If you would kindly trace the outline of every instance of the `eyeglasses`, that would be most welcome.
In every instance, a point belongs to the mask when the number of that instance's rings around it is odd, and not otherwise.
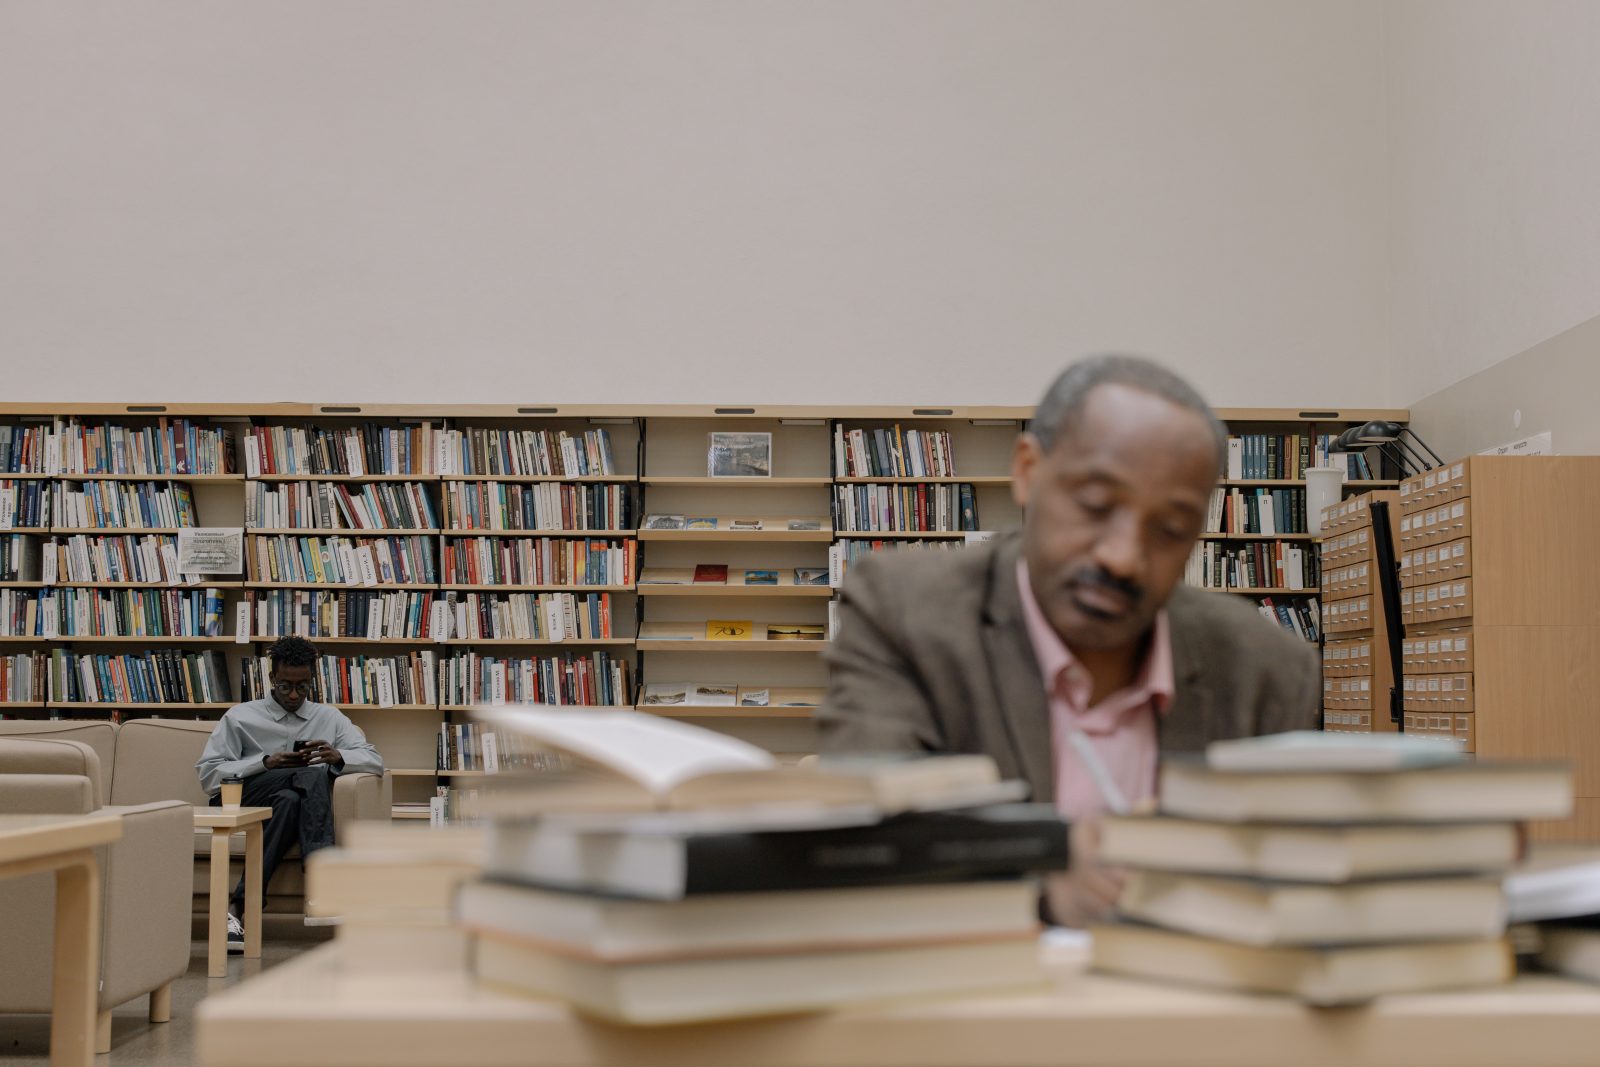
[[[304,696],[310,696],[314,690],[314,682],[309,680],[301,682],[277,681],[272,684],[272,688],[275,693],[285,696],[297,694]]]

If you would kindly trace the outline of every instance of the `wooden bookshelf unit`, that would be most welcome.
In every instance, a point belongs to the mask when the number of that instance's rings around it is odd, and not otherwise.
[[[226,437],[232,466],[204,473],[66,472],[31,455],[27,470],[0,471],[0,493],[42,492],[53,498],[88,483],[182,486],[205,527],[244,527],[245,572],[200,584],[223,597],[218,635],[159,637],[0,635],[0,657],[76,649],[112,654],[165,649],[222,656],[232,699],[239,700],[243,671],[275,638],[261,623],[269,601],[282,607],[297,633],[312,613],[320,621],[306,633],[330,656],[384,658],[429,652],[443,671],[453,657],[527,659],[605,654],[627,670],[626,705],[723,729],[788,756],[814,749],[812,710],[827,686],[826,657],[837,578],[869,551],[961,550],[968,540],[1018,523],[1009,474],[1014,440],[1033,412],[1023,406],[397,405],[287,403],[256,405],[0,405],[0,428],[55,433],[72,424],[154,430],[183,420]],[[474,775],[433,768],[440,730],[467,709],[441,689],[435,703],[348,706],[399,775],[397,799],[415,804],[440,784]],[[0,585],[0,595],[17,604],[62,590],[187,589],[164,581],[100,581],[65,574],[45,583],[36,558],[77,538],[171,538],[177,530],[110,530],[57,524],[47,502],[41,521],[0,530],[22,548],[22,569]],[[469,600],[481,611],[542,610],[532,598],[564,593],[597,612],[603,595],[608,632],[553,641],[541,634],[465,637],[455,625]],[[494,556],[603,550],[617,550],[603,581],[526,581],[466,580],[445,565],[465,550]],[[1222,409],[1232,433],[1333,433],[1376,417],[1405,422],[1407,412],[1386,410]],[[92,703],[54,699],[46,692],[0,703],[0,715],[69,717],[164,715],[214,719],[230,702]],[[765,476],[716,476],[707,457],[713,432],[771,435]],[[646,705],[646,687],[692,683],[769,694],[769,706]],[[610,439],[611,469],[583,465],[534,470],[534,451],[602,432]],[[708,619],[824,628],[823,640],[706,641]],[[246,440],[297,431],[361,452],[278,453],[267,466]],[[551,500],[595,506],[605,492],[606,521],[596,530],[575,519],[524,521]],[[345,494],[379,510],[354,530],[343,512],[308,519],[301,504]],[[1311,545],[1303,533],[1216,533],[1207,543]],[[403,568],[376,581],[360,572],[362,548],[377,556],[381,544]],[[377,629],[355,633],[340,612],[360,600],[368,613],[394,610]],[[510,529],[482,528],[487,502],[522,502]],[[332,581],[324,552],[355,554],[358,578]],[[1251,586],[1230,590],[1250,596],[1315,597],[1318,588]],[[851,511],[857,503],[888,504],[902,516],[886,525]],[[1264,490],[1300,488],[1299,479],[1238,479],[1224,486]],[[701,563],[727,566],[726,583],[684,581]],[[876,450],[863,470],[848,450],[856,432]],[[683,516],[682,528],[649,528],[651,515]],[[796,569],[825,573],[827,584],[801,584]],[[242,639],[235,631],[246,603],[252,620]],[[448,632],[439,630],[435,610],[451,615]],[[692,519],[716,520],[715,529],[695,528]]]

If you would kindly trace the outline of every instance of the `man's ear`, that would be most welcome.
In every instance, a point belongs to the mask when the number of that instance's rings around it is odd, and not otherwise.
[[[1022,432],[1016,439],[1013,452],[1011,476],[1011,492],[1014,502],[1020,507],[1025,509],[1030,499],[1033,480],[1038,476],[1040,465],[1044,457],[1044,449],[1040,441],[1032,433]]]

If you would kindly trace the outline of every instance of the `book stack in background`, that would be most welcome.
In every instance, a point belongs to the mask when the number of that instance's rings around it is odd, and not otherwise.
[[[1539,843],[1505,880],[1509,919],[1518,949],[1533,955],[1541,968],[1591,982],[1600,982],[1600,849],[1592,844]]]
[[[1494,984],[1508,980],[1513,970],[1501,877],[1516,859],[1520,820],[1562,817],[1572,807],[1571,775],[1563,768],[1535,763],[1468,763],[1447,743],[1406,737],[1300,733],[1212,744],[1204,760],[1170,761],[1161,768],[1161,815],[1111,818],[1104,829],[1104,860],[1132,870],[1119,907],[1124,921],[1095,929],[1094,966],[1129,975],[1247,991],[1288,994],[1318,1005],[1356,1004],[1385,994]]]
[[[480,801],[488,822],[485,877],[462,887],[458,919],[475,937],[474,974],[485,986],[564,999],[586,1013],[629,1024],[658,1024],[814,1010],[872,999],[1026,986],[1042,981],[1037,948],[1037,886],[1024,876],[1066,864],[1066,828],[1050,807],[1015,803],[1018,783],[1001,782],[986,756],[782,767],[767,752],[710,731],[634,712],[572,713],[507,708],[479,711],[496,728],[604,768],[557,775],[499,775]]]

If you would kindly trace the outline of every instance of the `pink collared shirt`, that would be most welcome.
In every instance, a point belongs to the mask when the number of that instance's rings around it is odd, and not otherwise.
[[[1030,642],[1041,670],[1051,719],[1057,808],[1066,818],[1103,815],[1109,807],[1069,737],[1068,723],[1080,729],[1131,806],[1156,795],[1157,716],[1166,712],[1175,692],[1169,625],[1165,611],[1158,613],[1147,656],[1134,682],[1090,708],[1093,680],[1045,617],[1032,592],[1026,562],[1018,560],[1017,577]]]

